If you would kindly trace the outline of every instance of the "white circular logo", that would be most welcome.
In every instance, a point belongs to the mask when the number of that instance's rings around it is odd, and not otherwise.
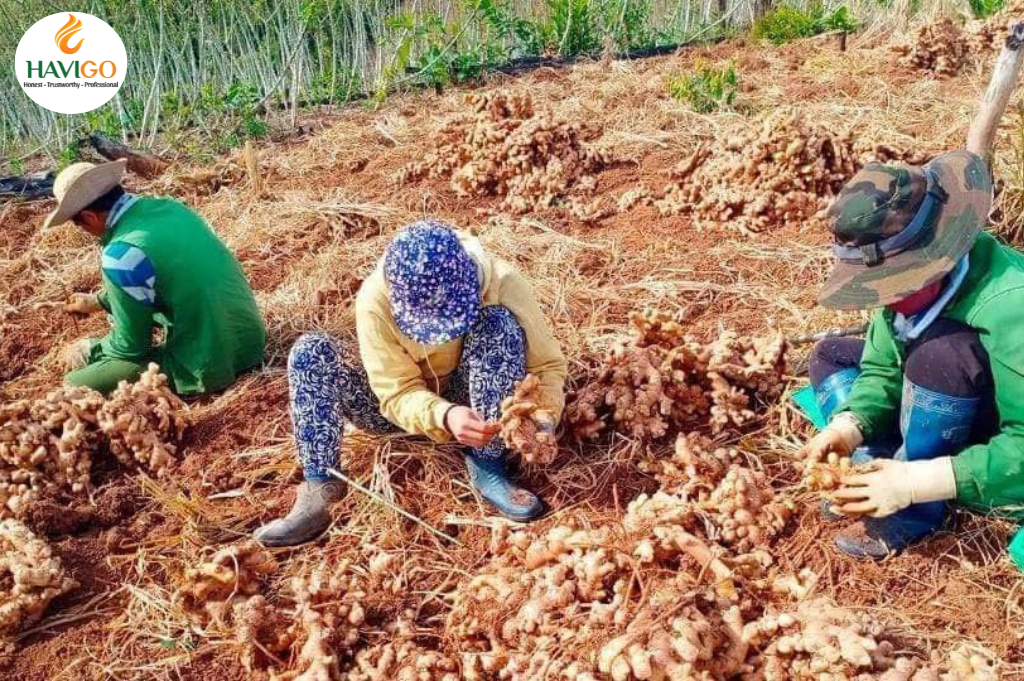
[[[26,31],[17,48],[15,58],[15,74],[22,88],[31,99],[44,108],[63,114],[84,113],[100,107],[112,98],[119,90],[127,71],[127,58],[123,42],[117,33],[103,19],[81,12],[61,12],[41,19]]]

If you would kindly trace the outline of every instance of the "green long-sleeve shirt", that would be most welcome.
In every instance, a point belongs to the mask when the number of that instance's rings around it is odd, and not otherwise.
[[[160,198],[139,198],[109,227],[101,242],[103,290],[99,301],[110,313],[113,327],[109,334],[94,345],[88,366],[68,376],[71,383],[88,385],[107,393],[120,379],[132,379],[148,361],[158,362],[180,394],[200,394],[221,389],[233,383],[239,374],[261,364],[266,334],[252,291],[236,258],[197,214],[176,200]],[[163,328],[163,343],[155,348],[153,344],[154,326]]]
[[[988,443],[969,447],[953,458],[958,503],[980,508],[1017,506],[1021,509],[1006,509],[1010,514],[1024,517],[1024,254],[1002,244],[989,234],[982,234],[970,253],[969,271],[957,294],[943,310],[942,317],[960,322],[975,329],[990,358],[1000,430]],[[894,313],[882,308],[873,317],[861,363],[861,373],[844,408],[858,417],[866,440],[882,436],[895,429],[900,409],[906,348],[896,337],[893,328]]]

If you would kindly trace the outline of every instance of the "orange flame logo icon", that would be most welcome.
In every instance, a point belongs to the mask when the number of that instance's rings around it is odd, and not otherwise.
[[[72,14],[69,14],[69,20],[56,34],[54,40],[61,51],[66,54],[74,54],[79,50],[85,38],[80,38],[77,44],[73,47],[70,46],[70,40],[83,28],[83,22]]]

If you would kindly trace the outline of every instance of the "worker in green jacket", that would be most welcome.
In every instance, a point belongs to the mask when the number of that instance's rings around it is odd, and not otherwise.
[[[72,370],[64,380],[108,394],[122,380],[135,380],[151,361],[159,365],[178,394],[199,394],[222,389],[234,382],[239,374],[261,364],[265,340],[265,329],[252,292],[236,258],[197,214],[176,200],[135,196],[120,186],[125,161],[101,164],[77,163],[60,172],[53,187],[59,205],[47,218],[44,229],[70,220],[100,241],[103,290],[97,295],[75,294],[65,307],[69,312],[84,313],[108,311],[114,328],[102,339],[77,341],[64,352],[65,364]],[[162,328],[162,345],[153,346],[154,328]]]
[[[851,556],[881,558],[928,536],[944,524],[948,500],[986,513],[999,506],[1004,513],[1020,516],[1024,506],[1024,255],[983,232],[993,197],[989,167],[978,157],[963,151],[941,155],[922,168],[869,165],[846,185],[830,209],[836,266],[820,297],[823,305],[844,310],[877,307],[865,341],[832,338],[817,345],[810,359],[810,377],[823,412],[832,417],[828,426],[804,447],[808,456],[851,455],[854,463],[867,463],[866,471],[847,475],[834,495],[835,510],[862,519],[839,534],[836,546]]]

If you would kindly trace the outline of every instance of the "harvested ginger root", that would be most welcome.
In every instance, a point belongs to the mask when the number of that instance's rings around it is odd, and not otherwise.
[[[824,461],[809,459],[804,463],[803,483],[812,491],[829,492],[839,488],[843,476],[855,470],[849,457],[842,457],[835,453],[829,453]]]
[[[111,451],[124,466],[140,465],[149,472],[159,477],[165,473],[189,424],[188,407],[168,388],[166,376],[160,373],[158,365],[152,363],[135,383],[122,382],[109,397],[99,412],[99,424],[109,441]]]
[[[682,323],[668,314],[652,311],[632,314],[631,321],[636,333],[631,342],[617,344],[609,350],[592,380],[576,392],[566,409],[566,419],[573,433],[580,439],[595,439],[610,427],[623,434],[645,442],[659,439],[674,431],[686,431],[708,425],[714,435],[732,427],[741,428],[757,417],[759,407],[781,395],[784,383],[786,344],[780,334],[752,340],[727,331],[709,343],[700,343],[685,335]]]
[[[253,539],[245,542],[223,548],[215,552],[210,558],[187,570],[184,575],[184,583],[177,593],[176,598],[196,621],[204,625],[211,623],[223,625],[228,624],[234,607],[251,597],[259,594],[262,581],[276,570],[277,562],[269,552],[262,548]]]
[[[99,446],[101,438],[97,425],[97,416],[103,402],[102,395],[88,388],[63,386],[36,400],[21,400],[0,407],[0,519],[20,514],[28,504],[41,496],[61,491],[79,494],[88,490],[93,455]]]
[[[548,424],[553,425],[553,419],[549,413],[542,409],[539,403],[540,380],[535,375],[529,374],[521,381],[516,382],[514,394],[502,401],[501,436],[506,445],[521,455],[525,462],[540,464],[547,464],[554,460],[557,453],[557,443],[554,433],[544,430],[543,425]]]
[[[53,600],[75,588],[77,584],[66,572],[48,544],[34,534],[22,523],[13,519],[0,520],[0,650],[5,646],[5,639],[38,621]]]
[[[466,97],[473,113],[452,122],[439,133],[435,148],[420,159],[403,167],[396,178],[400,184],[413,182],[425,177],[450,178],[451,188],[460,196],[503,196],[503,208],[518,215],[546,208],[579,187],[593,187],[595,174],[610,162],[608,153],[584,143],[590,131],[580,123],[557,120],[550,111],[535,111],[530,94],[498,91]]]
[[[903,64],[920,70],[933,72],[937,75],[948,77],[957,75],[969,60],[970,42],[957,23],[947,16],[934,23],[920,25],[906,43],[896,45],[891,49],[900,55]]]

